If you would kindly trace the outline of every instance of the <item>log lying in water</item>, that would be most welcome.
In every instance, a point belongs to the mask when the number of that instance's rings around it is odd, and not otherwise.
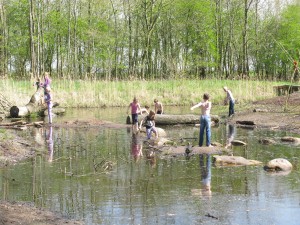
[[[200,116],[198,115],[191,114],[181,115],[163,114],[158,114],[156,115],[155,116],[155,121],[156,125],[167,125],[186,124],[198,124],[199,122]],[[211,121],[218,123],[219,121],[219,117],[215,115],[211,115]],[[146,116],[144,115],[140,116],[139,115],[139,120],[141,120]]]

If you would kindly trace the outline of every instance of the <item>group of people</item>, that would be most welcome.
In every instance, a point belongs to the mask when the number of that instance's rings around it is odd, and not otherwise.
[[[147,138],[150,139],[153,133],[158,137],[157,131],[155,127],[155,114],[163,114],[163,108],[162,104],[156,99],[154,99],[154,111],[151,109],[149,113],[147,109],[142,109],[136,97],[134,97],[133,101],[129,105],[128,110],[131,109],[132,122],[133,130],[136,132],[140,130],[145,123],[146,128]],[[204,130],[206,134],[206,146],[211,147],[211,124],[210,111],[213,104],[209,101],[210,97],[208,93],[203,94],[203,100],[190,108],[192,110],[199,107],[201,108],[200,124],[200,128],[199,147],[203,146],[204,138]],[[235,100],[232,93],[228,88],[229,87],[224,86],[223,89],[226,94],[226,102],[229,102],[229,112],[228,116],[231,117],[234,115],[234,110]],[[142,121],[138,127],[138,114],[142,114],[144,111],[148,114]]]
[[[141,108],[137,98],[135,96],[133,100],[130,104],[128,108],[127,114],[129,114],[129,110],[131,110],[132,126],[134,132],[139,132],[137,131],[141,130],[143,125],[147,128],[146,129],[147,138],[150,139],[153,132],[155,135],[157,139],[158,137],[158,133],[156,128],[155,127],[155,115],[158,114],[163,114],[163,106],[161,102],[160,102],[156,99],[154,99],[154,110],[155,111],[151,110],[148,112],[149,107],[147,105],[145,108]],[[138,118],[138,114],[142,114],[145,113],[148,115],[141,121],[140,125],[139,127]]]

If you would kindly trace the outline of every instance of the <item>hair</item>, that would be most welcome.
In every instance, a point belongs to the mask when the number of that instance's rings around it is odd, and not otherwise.
[[[208,93],[204,93],[203,98],[205,100],[209,100],[210,97]]]
[[[149,115],[148,114],[149,118],[154,119],[155,115],[155,112],[152,110],[150,110]]]
[[[154,99],[154,103],[157,103],[159,101],[156,99]]]
[[[135,96],[133,99],[133,102],[138,102],[138,100]]]

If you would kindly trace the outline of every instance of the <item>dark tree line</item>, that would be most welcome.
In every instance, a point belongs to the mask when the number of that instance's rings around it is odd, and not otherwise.
[[[294,60],[299,61],[300,53],[300,4],[295,1],[291,1],[287,5],[285,1],[239,0],[79,0],[0,0],[0,73],[1,77],[26,78],[39,75],[46,71],[50,72],[52,76],[79,79],[165,79],[188,78],[226,78],[230,79],[243,77],[259,79],[277,79],[286,80],[291,78]]]

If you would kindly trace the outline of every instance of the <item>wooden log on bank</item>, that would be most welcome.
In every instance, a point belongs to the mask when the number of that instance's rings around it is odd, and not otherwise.
[[[10,117],[15,118],[21,117],[25,117],[33,113],[39,113],[39,115],[43,116],[47,116],[48,114],[46,105],[42,104],[42,100],[44,96],[44,91],[43,87],[41,87],[37,89],[37,90],[33,95],[28,103],[24,106],[12,106],[10,109]],[[56,102],[53,102],[53,106],[52,111],[53,114],[64,114],[66,109],[62,108],[53,108],[60,105]]]
[[[163,114],[159,114],[155,115],[155,121],[156,125],[167,125],[186,124],[199,124],[200,116],[198,115],[191,114],[181,115]],[[219,123],[219,117],[215,115],[211,115],[211,121],[216,122],[214,123]],[[139,121],[140,121],[147,115],[141,115],[143,116],[139,116]]]
[[[24,117],[30,115],[31,113],[35,113],[40,112],[45,110],[45,106],[41,104],[41,102],[43,97],[44,89],[41,87],[37,89],[37,90],[33,95],[28,103],[24,106],[12,106],[10,109],[10,117],[14,118],[19,117]]]

